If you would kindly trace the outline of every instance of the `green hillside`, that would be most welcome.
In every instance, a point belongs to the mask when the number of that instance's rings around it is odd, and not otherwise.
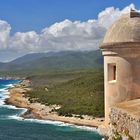
[[[98,51],[80,52],[61,52],[57,53],[41,54],[29,54],[25,56],[19,58],[11,62],[3,64],[0,64],[0,75],[8,75],[17,76],[21,75],[23,76],[34,75],[42,73],[42,74],[59,71],[68,71],[86,69],[84,70],[88,69],[99,68],[103,66],[103,59],[100,50],[96,50]]]
[[[47,76],[43,78],[43,76],[39,77],[30,77],[29,79],[33,81],[32,85],[33,89],[34,90],[29,92],[25,95],[29,97],[30,97],[30,101],[33,102],[40,102],[47,105],[52,104],[57,104],[62,106],[62,108],[56,111],[61,115],[70,116],[72,115],[70,114],[77,114],[81,115],[83,114],[101,117],[104,116],[104,99],[103,95],[104,91],[103,80],[103,70],[99,70],[97,71],[84,72],[72,73],[62,74]],[[45,89],[46,87],[48,90],[47,92]]]
[[[30,102],[40,102],[47,105],[52,104],[57,104],[63,106],[57,111],[60,115],[71,116],[71,114],[76,114],[83,115],[81,114],[91,115],[95,117],[97,116],[100,117],[104,115],[104,103],[103,92],[104,88],[103,83],[103,69],[102,71],[103,63],[103,58],[99,49],[98,51],[72,52],[66,52],[50,53],[44,54],[46,53],[29,54],[19,58],[11,62],[7,63],[0,63],[0,76],[17,76],[26,77],[32,81],[31,86],[33,90],[25,94],[30,98]],[[48,91],[45,90],[47,87]]]

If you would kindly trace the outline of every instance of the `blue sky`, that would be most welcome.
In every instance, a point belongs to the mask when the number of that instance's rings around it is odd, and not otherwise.
[[[106,32],[110,25],[122,15],[122,14],[130,12],[130,9],[133,8],[140,11],[140,0],[79,0],[0,0],[0,62],[5,62],[10,61],[25,54],[30,53],[46,52],[71,51],[77,51],[94,50],[99,49],[99,45],[103,39]]]
[[[11,25],[12,29],[12,33],[19,31],[23,32],[27,31],[34,30],[38,32],[45,27],[50,25],[56,22],[62,21],[65,19],[69,19],[73,21],[76,20],[87,21],[85,20],[96,18],[99,12],[103,10],[107,7],[111,7],[112,6],[120,8],[120,9],[132,3],[134,3],[136,7],[136,8],[140,9],[140,1],[138,0],[88,0],[0,0],[0,19],[5,20]]]

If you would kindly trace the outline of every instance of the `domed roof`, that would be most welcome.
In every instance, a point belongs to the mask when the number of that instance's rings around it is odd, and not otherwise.
[[[125,44],[129,45],[127,44],[139,44],[140,46],[140,13],[133,11],[131,11],[130,14],[125,14],[120,17],[109,29],[107,32],[101,45],[101,48],[113,46],[112,47],[115,45],[115,46],[119,46],[123,44],[123,45]]]

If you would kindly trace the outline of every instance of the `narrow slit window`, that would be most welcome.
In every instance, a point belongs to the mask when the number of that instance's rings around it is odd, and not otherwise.
[[[108,81],[112,81],[113,82],[114,81],[115,83],[116,79],[116,64],[112,63],[114,64],[110,63],[112,64],[108,64]]]
[[[113,68],[113,80],[116,80],[116,65],[114,65]]]

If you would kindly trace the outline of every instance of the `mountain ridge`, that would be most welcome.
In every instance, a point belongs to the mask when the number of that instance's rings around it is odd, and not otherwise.
[[[78,52],[70,51],[58,52],[42,53],[38,53],[28,54],[18,58],[10,62],[4,63],[0,63],[0,72],[7,71],[30,71],[34,71],[59,70],[71,70],[82,69],[95,68],[102,67],[103,65],[103,58],[100,50],[95,50],[97,51],[76,51]]]

